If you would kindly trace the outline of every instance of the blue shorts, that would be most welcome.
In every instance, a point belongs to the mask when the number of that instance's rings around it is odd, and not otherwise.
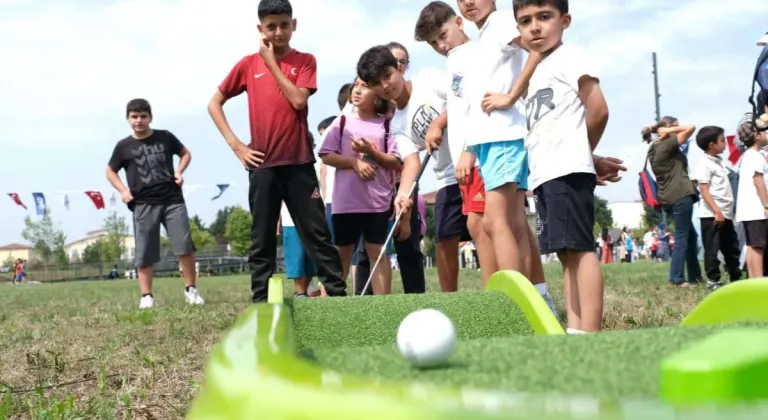
[[[286,278],[293,279],[305,277],[312,277],[316,276],[316,269],[313,263],[306,253],[303,247],[296,228],[292,226],[283,226],[283,246],[286,271]]]
[[[468,150],[477,157],[479,164],[479,171],[485,185],[485,191],[493,190],[510,183],[517,183],[520,190],[528,190],[528,164],[527,155],[523,139],[517,140],[501,141],[469,146]]]

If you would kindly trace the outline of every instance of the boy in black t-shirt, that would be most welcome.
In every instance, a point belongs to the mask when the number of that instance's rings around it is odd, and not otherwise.
[[[174,252],[178,257],[185,277],[185,301],[190,304],[204,304],[196,289],[195,248],[190,235],[190,224],[181,187],[183,183],[182,174],[191,161],[191,154],[170,131],[150,129],[152,114],[150,105],[145,99],[134,99],[127,104],[126,115],[128,122],[133,130],[133,134],[118,142],[107,167],[107,178],[133,213],[135,240],[135,264],[138,268],[138,277],[142,295],[139,308],[150,308],[155,306],[151,289],[155,263],[160,262],[160,225],[164,225]],[[128,188],[124,185],[117,174],[121,169],[125,169]],[[173,155],[181,156],[179,167],[174,171]]]

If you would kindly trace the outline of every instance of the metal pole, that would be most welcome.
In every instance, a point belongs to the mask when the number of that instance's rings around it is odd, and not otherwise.
[[[654,82],[655,115],[657,124],[661,120],[660,111],[660,98],[658,76],[657,57],[656,52],[652,52],[652,62],[653,68],[652,70]],[[662,208],[662,221],[666,227],[667,217],[666,213]]]

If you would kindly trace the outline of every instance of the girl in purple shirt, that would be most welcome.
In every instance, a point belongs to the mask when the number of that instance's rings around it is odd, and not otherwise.
[[[332,212],[335,242],[340,254],[343,268],[343,278],[346,278],[356,242],[362,233],[368,255],[378,256],[386,241],[388,221],[391,214],[392,192],[392,171],[399,169],[401,162],[394,140],[389,132],[389,121],[384,117],[388,105],[358,79],[353,86],[351,100],[356,109],[353,114],[340,116],[328,128],[328,133],[318,153],[324,164],[336,168]],[[391,293],[391,280],[388,275],[390,269],[388,260],[384,259],[379,265],[371,286],[375,295]]]

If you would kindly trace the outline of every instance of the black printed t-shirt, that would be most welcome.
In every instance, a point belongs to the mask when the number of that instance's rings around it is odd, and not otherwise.
[[[173,156],[180,155],[184,147],[177,137],[167,130],[153,130],[152,134],[147,138],[140,140],[130,136],[118,142],[109,161],[110,168],[116,172],[125,168],[128,187],[134,199],[131,204],[179,204],[184,203],[182,189],[175,182]]]

